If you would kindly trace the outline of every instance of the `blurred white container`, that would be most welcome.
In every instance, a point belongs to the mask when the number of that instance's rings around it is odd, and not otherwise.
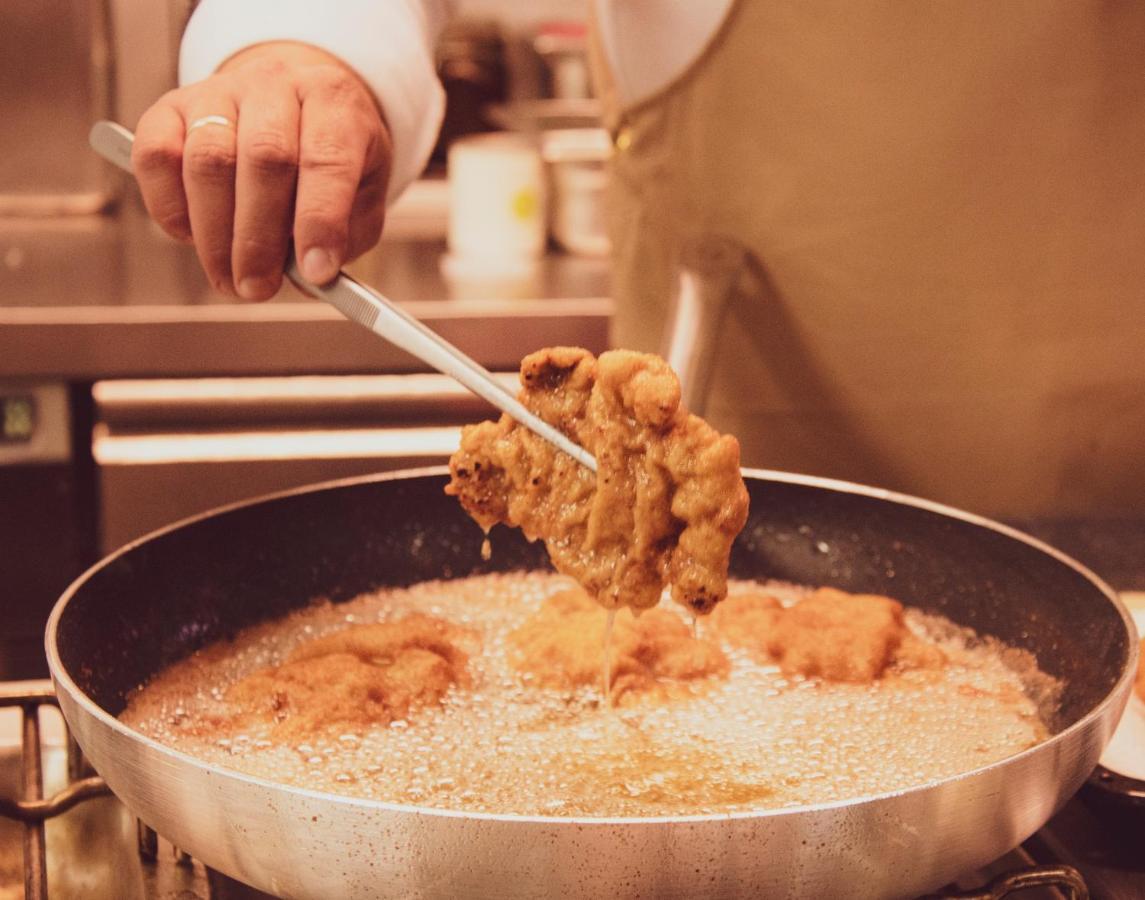
[[[502,260],[506,270],[519,269],[523,260],[539,258],[544,252],[547,233],[545,174],[539,148],[533,140],[522,135],[495,133],[465,137],[453,143],[448,154],[450,213],[448,239],[449,249],[458,266],[495,270]]]
[[[604,214],[606,180],[605,164],[611,153],[612,145],[607,132],[601,128],[555,130],[544,133],[542,141],[542,157],[550,168],[552,183],[551,231],[556,241],[569,252],[589,256],[606,256],[610,250]]]

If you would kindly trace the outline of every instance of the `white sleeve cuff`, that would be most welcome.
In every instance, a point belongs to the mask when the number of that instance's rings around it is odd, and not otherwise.
[[[340,0],[327,4],[309,0],[201,0],[183,36],[179,66],[179,83],[189,84],[211,75],[230,56],[249,46],[278,39],[309,43],[337,56],[356,71],[372,89],[384,113],[395,151],[387,198],[389,203],[423,171],[437,138],[444,112],[444,92],[436,76],[433,49],[448,12],[449,0]]]

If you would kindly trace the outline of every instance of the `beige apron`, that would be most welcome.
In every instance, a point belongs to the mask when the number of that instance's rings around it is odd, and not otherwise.
[[[700,60],[664,91],[631,109],[622,109],[602,90],[617,147],[610,187],[610,226],[616,265],[615,345],[660,351],[676,262],[685,240],[727,234],[747,244],[767,277],[764,288],[737,300],[722,329],[706,414],[714,424],[741,437],[744,463],[873,483],[1002,516],[1145,513],[1145,3],[1068,0],[950,0],[932,3],[806,0],[740,0]]]

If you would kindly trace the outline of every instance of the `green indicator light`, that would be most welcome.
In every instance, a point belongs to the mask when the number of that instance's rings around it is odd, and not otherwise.
[[[0,439],[9,442],[27,442],[32,438],[35,426],[35,406],[34,401],[31,397],[18,396],[2,398],[2,416],[0,416]]]

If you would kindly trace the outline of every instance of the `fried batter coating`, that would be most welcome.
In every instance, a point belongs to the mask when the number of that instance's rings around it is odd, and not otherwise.
[[[665,700],[690,693],[689,683],[727,674],[730,665],[723,651],[713,643],[693,637],[687,625],[674,613],[664,609],[647,610],[637,616],[627,609],[617,612],[609,642],[610,670],[610,697],[614,704],[625,705],[650,699]],[[555,594],[545,602],[540,611],[509,635],[511,664],[538,685],[566,689],[602,683],[605,632],[608,614],[583,591],[574,589]]]
[[[257,671],[233,685],[226,694],[227,701],[241,711],[249,723],[273,721],[272,734],[277,739],[292,740],[307,737],[329,728],[356,729],[404,718],[414,709],[439,702],[453,684],[466,684],[468,655],[459,645],[473,637],[465,629],[426,615],[412,614],[398,621],[356,626],[301,644],[282,665]]]
[[[754,649],[761,647],[764,636],[771,632],[783,610],[782,603],[773,596],[761,593],[746,593],[728,597],[712,613],[711,622],[720,636],[733,646]]]
[[[732,645],[743,647],[778,663],[784,673],[844,682],[869,683],[881,677],[892,666],[897,670],[941,667],[946,658],[940,649],[912,635],[903,618],[903,606],[897,601],[880,595],[852,594],[828,587],[818,589],[790,607],[784,607],[773,597],[757,594],[732,597],[716,610],[712,621],[720,636]]]
[[[1135,689],[1139,697],[1145,701],[1145,639],[1141,639],[1140,652],[1139,661],[1135,684]]]
[[[902,615],[902,605],[892,599],[876,595],[855,595],[829,588],[821,588],[786,611],[779,618],[768,640],[768,648],[784,670],[837,681],[871,682],[888,667],[905,631]]]
[[[747,519],[748,495],[739,470],[739,445],[732,436],[722,436],[680,406],[679,380],[659,356],[614,350],[595,358],[586,349],[557,347],[526,356],[521,365],[521,402],[590,451],[598,462],[596,475],[506,416],[464,428],[460,448],[450,460],[451,482],[447,488],[486,531],[498,522],[521,528],[530,540],[543,539],[556,570],[573,577],[605,608],[655,606],[668,583],[674,599],[697,613],[706,613],[726,596],[729,549]]]
[[[942,668],[947,662],[946,654],[938,647],[912,634],[907,630],[893,655],[892,668],[898,672],[917,670],[936,670]]]
[[[431,652],[445,659],[454,670],[463,674],[469,657],[458,644],[464,642],[470,634],[467,630],[442,619],[420,613],[411,613],[399,620],[381,623],[355,626],[304,643],[297,647],[289,658],[293,661],[307,659],[334,653],[349,653],[375,665],[390,665],[404,649],[419,648]]]

